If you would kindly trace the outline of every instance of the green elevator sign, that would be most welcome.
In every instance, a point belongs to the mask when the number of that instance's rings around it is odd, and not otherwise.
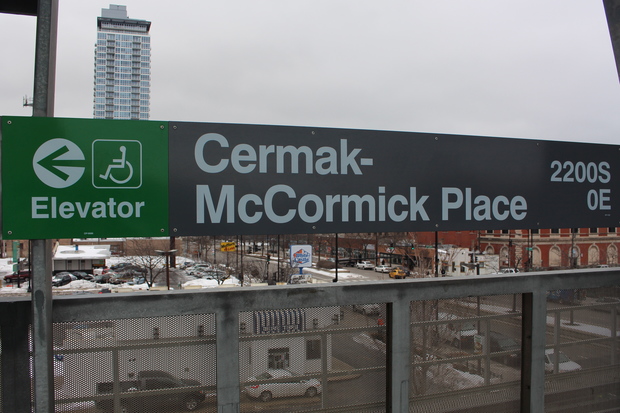
[[[43,239],[79,237],[90,238],[167,236],[168,229],[168,122],[16,117],[1,117],[2,205],[2,235],[4,239]]]

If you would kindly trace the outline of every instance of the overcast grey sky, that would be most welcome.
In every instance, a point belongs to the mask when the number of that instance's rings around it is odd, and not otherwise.
[[[151,21],[152,63],[151,120],[244,123],[410,131],[607,143],[620,144],[620,90],[602,0],[439,0],[279,0],[191,1],[127,0],[114,3],[126,5],[129,17]],[[93,71],[96,19],[111,2],[60,0],[56,101],[56,117],[92,118],[93,104]],[[21,107],[24,94],[32,97],[35,26],[35,17],[0,14],[0,115],[31,116],[31,109]]]

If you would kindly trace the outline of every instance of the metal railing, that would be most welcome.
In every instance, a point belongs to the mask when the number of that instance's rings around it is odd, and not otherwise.
[[[254,287],[139,293],[58,296],[53,299],[54,380],[38,380],[37,383],[54,382],[56,411],[95,412],[105,404],[116,411],[150,411],[142,405],[163,395],[182,393],[183,404],[197,393],[200,411],[227,412],[266,411],[381,411],[390,412],[507,411],[540,412],[566,408],[567,396],[578,397],[582,392],[597,395],[580,398],[580,411],[592,411],[601,406],[620,407],[617,391],[620,381],[618,333],[618,303],[592,300],[570,305],[548,306],[547,291],[609,289],[620,287],[620,271],[612,268],[486,276]],[[53,391],[31,385],[32,330],[30,297],[0,298],[2,412],[28,412],[35,393]],[[188,381],[180,390],[141,388],[139,384],[140,375],[152,370],[161,370]],[[546,365],[545,358],[550,349],[579,355],[582,369],[559,374],[559,358]],[[519,349],[493,348],[493,335],[501,330],[520,344]],[[277,392],[291,382],[302,383],[302,395],[288,389],[284,396],[309,396],[278,399]],[[476,327],[466,346],[466,336],[449,330],[468,321]],[[294,378],[259,376],[259,371],[296,370]],[[601,350],[601,360],[586,360]],[[170,411],[189,408],[181,404]]]

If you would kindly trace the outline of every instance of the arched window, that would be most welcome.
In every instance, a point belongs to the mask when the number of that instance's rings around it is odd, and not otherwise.
[[[534,268],[538,268],[542,267],[542,258],[541,251],[538,247],[534,247],[532,251],[532,265]]]
[[[549,266],[552,267],[560,267],[561,265],[561,260],[562,254],[560,248],[557,246],[553,246],[549,251]]]
[[[588,250],[588,265],[598,265],[600,262],[600,253],[599,248],[595,245],[591,245]]]
[[[610,265],[617,265],[618,263],[618,250],[615,244],[610,244],[607,249],[607,264]]]

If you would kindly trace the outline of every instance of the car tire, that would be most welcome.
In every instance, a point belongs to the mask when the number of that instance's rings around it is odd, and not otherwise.
[[[311,387],[306,390],[305,395],[306,396],[311,398],[316,396],[318,393],[317,389],[315,387]]]
[[[273,396],[271,392],[269,391],[263,391],[260,395],[259,397],[261,401],[266,402],[272,400]]]
[[[193,411],[197,409],[200,403],[196,397],[191,396],[187,398],[186,398],[184,402],[183,406],[186,411]]]

